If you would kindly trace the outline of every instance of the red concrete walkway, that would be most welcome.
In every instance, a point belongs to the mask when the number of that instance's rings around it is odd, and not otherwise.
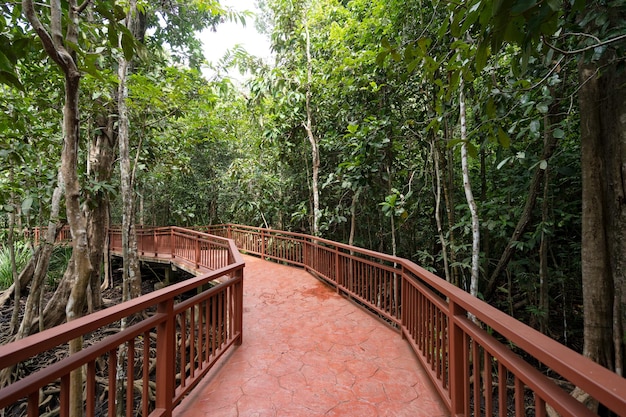
[[[243,344],[223,360],[222,366],[209,373],[207,377],[175,411],[177,417],[234,416],[385,416],[436,417],[449,415],[410,348],[396,332],[337,294],[331,289],[304,271],[247,256],[244,274],[244,311]]]

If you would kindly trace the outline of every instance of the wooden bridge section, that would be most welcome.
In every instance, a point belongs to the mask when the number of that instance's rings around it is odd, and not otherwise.
[[[66,417],[71,371],[85,367],[85,416],[120,414],[152,416],[245,415],[359,415],[546,416],[550,407],[562,416],[597,416],[573,398],[562,386],[577,386],[618,415],[626,415],[626,380],[437,277],[408,260],[300,234],[234,225],[222,225],[194,230],[171,227],[140,230],[139,253],[146,261],[171,262],[198,275],[191,279],[0,348],[0,369],[15,367],[78,336],[128,317],[146,317],[136,324],[42,370],[0,389],[0,409],[25,410],[32,416],[40,415],[40,391],[56,380],[62,387],[55,400],[61,405],[60,415]],[[246,257],[250,266],[243,285],[244,262],[237,249],[277,264]],[[110,231],[111,251],[120,251],[120,234],[114,230]],[[102,393],[93,381],[97,378],[107,378],[110,386]],[[109,400],[113,391],[124,404]],[[156,360],[144,361],[150,352],[156,352]]]

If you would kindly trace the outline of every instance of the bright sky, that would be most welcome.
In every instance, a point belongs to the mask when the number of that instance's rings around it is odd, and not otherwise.
[[[210,30],[203,31],[200,35],[203,45],[204,53],[207,60],[213,62],[218,62],[224,55],[228,49],[232,49],[235,45],[239,44],[249,53],[267,60],[271,57],[270,46],[266,35],[258,33],[255,27],[255,17],[248,17],[246,20],[246,25],[244,28],[239,21],[235,22],[228,21],[218,25],[216,33]],[[220,3],[223,7],[228,8],[238,11],[250,11],[256,14],[257,10],[255,0],[221,0]],[[229,75],[240,80],[243,79],[238,71],[234,70]],[[209,78],[213,75],[212,70],[206,69],[202,72]]]

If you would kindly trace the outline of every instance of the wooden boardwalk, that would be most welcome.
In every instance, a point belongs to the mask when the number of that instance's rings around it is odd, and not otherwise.
[[[448,416],[447,411],[410,348],[400,335],[375,318],[337,294],[332,289],[302,270],[246,256],[246,267],[244,271],[244,305],[243,344],[225,358],[175,410],[177,417],[224,416],[385,416],[428,417]]]

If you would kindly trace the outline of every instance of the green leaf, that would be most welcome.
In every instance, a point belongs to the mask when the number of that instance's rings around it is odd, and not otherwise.
[[[9,73],[13,73],[14,69],[13,65],[11,62],[1,50],[0,53],[0,71],[9,72]]]
[[[122,47],[126,61],[131,61],[133,57],[134,53],[134,38],[130,32],[124,31],[122,34],[122,39],[121,41]]]
[[[500,145],[506,148],[510,147],[511,140],[509,136],[502,128],[498,128],[498,138]]]
[[[480,73],[485,66],[489,55],[489,50],[487,42],[481,42],[478,47],[475,60],[476,64],[476,73]]]
[[[25,91],[24,87],[20,81],[15,74],[7,72],[0,71],[0,83],[15,87],[21,91]]]
[[[376,62],[377,66],[382,67],[383,67],[384,63],[386,59],[389,54],[389,51],[385,50],[378,54],[376,58]]]
[[[542,114],[547,114],[549,110],[549,108],[547,104],[545,103],[539,103],[537,106],[537,110]]]
[[[514,14],[521,14],[535,6],[538,2],[535,0],[518,0],[513,6],[511,9],[511,13]]]
[[[119,43],[118,37],[118,33],[115,22],[110,22],[108,26],[107,35],[109,45],[113,48],[117,47]]]
[[[472,158],[476,159],[478,156],[478,150],[477,148],[472,142],[468,141],[466,142],[467,146],[468,155]]]
[[[554,138],[560,139],[564,138],[565,134],[565,133],[562,129],[558,128],[554,130],[553,133]]]
[[[27,197],[22,203],[21,207],[24,214],[28,215],[29,212],[32,207],[34,200],[32,197]]]

